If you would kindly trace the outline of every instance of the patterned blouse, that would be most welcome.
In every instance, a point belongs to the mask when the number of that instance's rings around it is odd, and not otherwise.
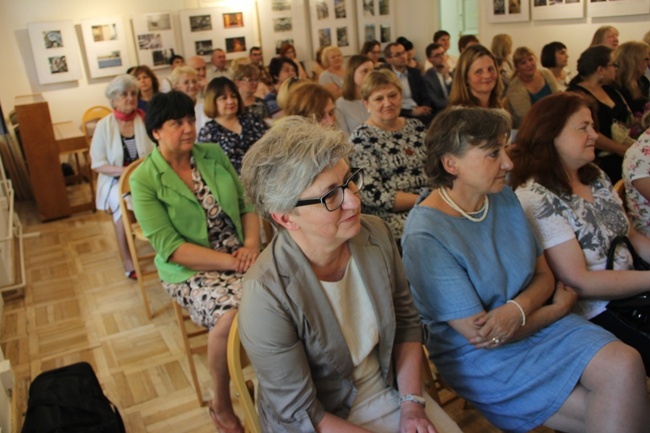
[[[387,222],[393,234],[397,238],[401,237],[408,211],[396,212],[392,210],[395,202],[395,196],[398,191],[415,194],[419,194],[420,188],[426,186],[427,180],[423,167],[426,156],[424,141],[426,128],[418,119],[407,119],[404,127],[398,131],[386,131],[374,126],[364,124],[358,127],[350,136],[350,140],[354,147],[354,152],[350,159],[353,167],[364,169],[364,175],[365,185],[361,192],[363,212],[379,216]]]
[[[639,137],[638,141],[636,142],[626,151],[623,164],[623,177],[625,185],[625,194],[628,213],[634,228],[650,238],[650,201],[643,196],[632,184],[633,181],[650,177],[650,128]]]
[[[544,250],[549,249],[572,239],[576,238],[584,254],[587,267],[590,271],[605,269],[608,251],[611,242],[615,237],[629,234],[629,225],[620,198],[613,191],[612,185],[605,173],[601,171],[601,175],[589,185],[594,199],[592,203],[575,194],[568,196],[558,196],[540,184],[531,179],[517,189],[516,194],[536,235]],[[608,300],[579,300],[574,311],[589,320],[604,311]],[[614,263],[614,269],[632,269],[632,258],[625,248],[618,248]]]
[[[238,174],[240,173],[243,156],[252,145],[263,136],[268,129],[268,126],[261,118],[254,114],[246,112],[237,117],[242,127],[242,133],[238,134],[222,126],[213,119],[207,122],[198,135],[198,142],[213,143],[218,143],[228,156]]]

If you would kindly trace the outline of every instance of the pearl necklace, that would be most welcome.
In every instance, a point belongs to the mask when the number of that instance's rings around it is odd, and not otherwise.
[[[453,209],[469,220],[476,223],[481,222],[487,218],[489,207],[489,200],[487,195],[485,196],[484,201],[482,208],[475,212],[466,212],[452,200],[448,193],[444,187],[439,187],[438,191],[442,199]],[[477,215],[482,213],[481,217],[475,217],[471,215]]]

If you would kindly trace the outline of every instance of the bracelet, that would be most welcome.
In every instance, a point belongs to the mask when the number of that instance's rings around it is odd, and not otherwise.
[[[522,322],[521,325],[522,327],[525,326],[526,322],[526,315],[523,309],[519,303],[517,301],[513,300],[508,300],[507,303],[511,303],[515,305],[519,310],[521,314],[522,318]]]
[[[421,396],[416,395],[412,394],[408,394],[401,396],[399,399],[399,405],[401,406],[402,403],[407,402],[411,402],[416,403],[424,407],[426,406],[426,400]]]

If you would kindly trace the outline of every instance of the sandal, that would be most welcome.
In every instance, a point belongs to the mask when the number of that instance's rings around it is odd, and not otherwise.
[[[213,407],[208,406],[209,414],[213,422],[217,428],[219,432],[224,433],[244,433],[243,427],[238,418],[236,426],[227,427],[222,424],[219,420],[216,413],[212,408]]]

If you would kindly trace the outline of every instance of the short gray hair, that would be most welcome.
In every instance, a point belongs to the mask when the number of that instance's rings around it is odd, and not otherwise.
[[[105,95],[109,100],[113,107],[113,100],[120,95],[125,92],[131,90],[138,90],[138,83],[137,79],[133,76],[129,74],[122,74],[115,77],[108,85],[105,91]]]
[[[442,163],[442,157],[446,155],[461,157],[473,146],[490,149],[499,147],[508,139],[511,129],[511,122],[510,115],[502,109],[457,106],[448,108],[434,117],[425,137],[425,143],[427,154],[424,167],[431,186],[435,188],[442,186],[452,188],[455,176],[446,171]]]
[[[294,209],[299,197],[322,171],[336,164],[339,160],[347,158],[352,152],[353,148],[342,131],[321,126],[313,120],[298,116],[287,116],[278,121],[269,131],[248,150],[243,160],[241,178],[248,196],[259,214],[272,221],[270,213],[287,213]]]

